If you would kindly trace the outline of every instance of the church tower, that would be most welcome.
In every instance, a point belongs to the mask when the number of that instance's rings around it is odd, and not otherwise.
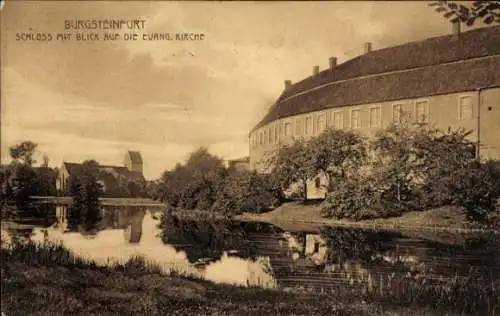
[[[126,168],[130,171],[135,172],[139,172],[141,175],[143,172],[143,161],[140,152],[134,151],[127,151],[126,156],[125,154],[124,164]]]

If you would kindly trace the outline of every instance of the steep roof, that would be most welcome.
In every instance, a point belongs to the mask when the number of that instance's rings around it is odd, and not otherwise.
[[[327,108],[425,96],[471,90],[485,86],[500,86],[499,58],[500,54],[500,26],[493,26],[474,30],[462,33],[458,36],[448,35],[373,51],[350,60],[333,68],[321,72],[315,76],[304,79],[285,90],[263,119],[254,129],[258,128],[280,117],[285,117]],[[488,59],[480,60],[483,56]]]
[[[116,177],[121,176],[134,181],[139,181],[144,180],[143,175],[139,172],[134,172],[127,169],[126,167],[120,166],[99,165],[98,168],[102,171],[106,171],[112,174]],[[77,175],[82,173],[82,164],[78,163],[63,162],[64,166],[70,175]]]
[[[143,163],[141,154],[139,153],[141,152],[133,151],[128,151],[127,154],[128,154],[130,158],[132,163],[135,164],[141,164]]]

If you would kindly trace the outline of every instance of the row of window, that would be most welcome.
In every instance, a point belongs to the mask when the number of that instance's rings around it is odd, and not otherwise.
[[[345,110],[335,110],[327,114],[329,115],[328,125],[326,118],[326,113],[315,116],[315,120],[313,125],[313,116],[303,117],[295,119],[295,130],[293,135],[298,136],[313,135],[318,134],[325,129],[327,125],[340,129],[348,127],[344,125]],[[278,144],[280,132],[279,124],[275,123],[273,127],[266,128],[251,136],[251,145],[254,146],[268,144]],[[472,119],[473,115],[473,98],[470,96],[460,96],[458,102],[458,116],[460,120]],[[428,122],[429,116],[429,100],[419,100],[414,102],[414,120],[417,122]],[[368,108],[368,116],[367,127],[372,128],[381,128],[382,115],[381,106],[372,106]],[[352,109],[348,111],[349,127],[353,129],[362,129],[362,109]],[[392,121],[397,122],[402,122],[408,112],[404,102],[392,104]],[[281,130],[284,137],[288,137],[292,136],[292,125],[291,121],[285,121]]]

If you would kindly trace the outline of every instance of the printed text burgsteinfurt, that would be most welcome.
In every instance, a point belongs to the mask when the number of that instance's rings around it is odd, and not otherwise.
[[[184,30],[180,30],[177,32],[169,32],[169,30],[165,30],[157,32],[147,32],[147,20],[143,19],[68,19],[63,21],[64,30],[54,32],[40,31],[30,26],[28,31],[20,32],[16,32],[15,39],[18,42],[65,42],[72,41],[85,42],[108,41],[193,41],[200,42],[206,40],[206,34],[198,32],[191,32]]]
[[[87,20],[64,20],[64,28],[67,30],[111,30],[109,29],[118,30],[126,29],[131,30],[143,30],[146,24],[146,20],[138,19],[125,20],[121,19],[109,19],[105,20],[95,19],[91,19]]]

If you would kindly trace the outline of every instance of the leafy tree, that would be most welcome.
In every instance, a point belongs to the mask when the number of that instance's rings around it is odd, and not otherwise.
[[[3,205],[2,206],[6,204],[13,199],[13,190],[11,182],[12,174],[12,170],[11,165],[0,165],[0,205]]]
[[[11,146],[9,149],[11,158],[17,161],[21,160],[25,165],[31,166],[36,162],[33,158],[34,155],[36,151],[36,149],[38,145],[36,143],[29,141],[23,141],[23,142],[17,145]]]
[[[365,143],[362,137],[351,131],[340,130],[332,128],[328,128],[322,132],[319,136],[312,139],[309,146],[312,168],[317,173],[324,174],[330,187],[334,179],[339,177],[343,178],[350,172],[357,169],[363,162],[366,157],[367,152]]]
[[[83,162],[82,168],[78,174],[72,174],[69,179],[69,185],[70,193],[73,198],[73,202],[69,211],[68,221],[71,228],[79,228],[80,230],[87,231],[93,229],[100,220],[100,203],[99,198],[102,193],[102,187],[98,182],[99,173],[98,164],[96,161],[91,160]]]
[[[421,189],[421,205],[425,208],[435,207],[450,204],[455,193],[455,189],[453,186],[457,172],[460,172],[475,163],[476,159],[475,143],[467,139],[471,132],[463,129],[459,129],[455,131],[442,132],[436,130],[423,134],[417,135],[414,144],[421,154],[422,159],[421,164],[421,174],[424,179],[424,183]]]
[[[190,154],[184,165],[178,164],[172,170],[164,172],[161,178],[161,189],[162,199],[172,207],[179,207],[185,209],[193,209],[210,210],[215,202],[218,191],[223,184],[223,180],[226,174],[226,170],[224,165],[222,159],[209,153],[207,149],[202,147]]]
[[[339,219],[346,218],[358,220],[381,217],[381,214],[375,212],[373,201],[377,201],[379,195],[374,195],[377,193],[373,187],[373,184],[367,177],[359,176],[357,177],[348,177],[333,183],[321,208],[322,215],[326,217],[331,217]],[[387,209],[392,211],[392,208]]]
[[[322,209],[324,215],[330,217],[359,219],[394,216],[410,210],[423,209],[453,204],[464,207],[469,218],[475,220],[486,218],[485,213],[491,213],[497,200],[493,183],[494,175],[491,168],[486,171],[479,167],[473,167],[476,163],[474,144],[468,138],[471,132],[461,129],[445,132],[419,124],[411,125],[406,122],[400,122],[380,131],[371,142],[370,147],[372,154],[366,162],[357,166],[359,170],[364,170],[352,177],[333,182]],[[474,186],[478,177],[483,177],[485,185],[482,191]],[[470,190],[465,189],[469,186]]]
[[[275,188],[271,176],[267,174],[260,174],[255,171],[240,170],[232,169],[225,179],[223,187],[218,193],[216,202],[213,209],[227,215],[237,214],[243,212],[261,212],[279,203],[279,197]]]
[[[129,193],[129,196],[137,198],[138,197],[144,197],[145,193],[144,192],[144,188],[145,184],[141,183],[142,182],[136,181],[131,180],[127,182],[127,189]]]
[[[38,178],[36,173],[34,169],[28,165],[24,164],[17,163],[13,163],[7,168],[9,169],[7,172],[8,178],[4,179],[8,182],[5,185],[7,193],[11,194],[11,197],[7,196],[8,199],[15,201],[16,205],[19,209],[23,209],[28,201],[30,196],[37,195],[38,191]]]
[[[162,175],[159,182],[159,192],[158,192],[161,197],[161,199],[171,206],[175,207],[179,206],[184,191],[190,178],[189,174],[185,167],[178,163],[173,169],[169,171],[165,171]]]
[[[415,206],[416,193],[425,180],[426,161],[428,161],[428,154],[437,148],[434,135],[438,132],[423,124],[412,124],[406,123],[393,124],[387,128],[378,132],[371,143],[371,149],[373,152],[373,157],[370,168],[375,181],[387,203],[394,203],[394,207],[401,211],[405,211]],[[439,157],[444,160],[447,157]]]
[[[57,174],[56,170],[44,165],[44,166],[35,169],[36,177],[37,177],[36,182],[36,187],[37,187],[35,195],[40,196],[56,196],[56,180]]]
[[[297,139],[290,145],[285,145],[278,149],[277,153],[269,158],[267,162],[266,162],[268,166],[272,166],[272,173],[281,187],[282,191],[286,191],[293,183],[300,183],[301,187],[301,196],[305,201],[307,198],[307,181],[317,175],[312,165],[312,153],[310,149],[309,143],[302,139]]]
[[[161,184],[160,180],[156,180],[152,181],[147,181],[144,185],[144,193],[145,197],[155,200],[163,200],[162,195]]]
[[[36,211],[38,210],[28,204],[30,196],[48,196],[55,195],[55,183],[56,173],[53,169],[48,167],[48,157],[45,157],[45,161],[38,169],[32,166],[34,162],[33,158],[37,145],[30,141],[26,141],[11,147],[10,151],[12,162],[8,165],[1,166],[0,177],[0,184],[1,188],[0,192],[1,204],[15,203],[17,210],[24,215],[31,216],[29,217],[42,215]],[[37,209],[42,209],[42,206]]]
[[[443,1],[431,2],[428,6],[435,7],[435,11],[444,15],[444,17],[449,19],[453,22],[462,22],[471,27],[477,20],[482,20],[483,23],[490,24],[500,23],[500,1],[496,0],[494,1],[474,1],[471,6],[470,6],[453,1]]]
[[[452,175],[452,179],[448,183],[451,188],[451,203],[464,208],[467,218],[471,221],[487,224],[493,221],[498,221],[500,210],[498,208],[500,200],[500,163],[497,161],[489,161],[483,164],[476,162],[470,164],[464,168],[459,169]]]

